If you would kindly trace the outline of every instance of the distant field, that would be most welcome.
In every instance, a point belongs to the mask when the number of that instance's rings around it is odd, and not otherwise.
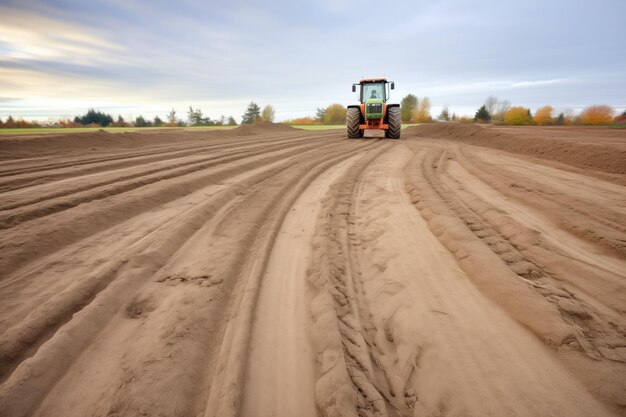
[[[22,134],[26,135],[41,134],[57,134],[68,133],[91,132],[102,130],[113,133],[164,130],[208,130],[231,129],[239,126],[198,126],[196,127],[147,127],[143,128],[137,127],[110,127],[100,128],[96,127],[74,128],[26,128],[0,129],[0,135],[10,135]],[[345,125],[291,125],[292,127],[305,130],[310,130],[315,131],[324,130],[345,129]],[[416,124],[403,124],[402,128],[413,126]]]
[[[188,130],[192,131],[197,130],[210,130],[231,129],[238,126],[198,126],[196,127],[148,127],[144,128],[138,127],[114,127],[108,128],[94,127],[76,128],[26,128],[4,129],[0,129],[0,135],[5,134],[41,134],[54,133],[61,134],[65,133],[92,132],[102,130],[114,133],[144,131],[167,130]]]

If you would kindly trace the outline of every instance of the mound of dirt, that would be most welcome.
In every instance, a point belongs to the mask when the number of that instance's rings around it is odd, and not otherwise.
[[[184,130],[175,128],[160,130],[151,130],[113,133],[101,129],[93,132],[74,132],[70,129],[66,130],[60,129],[58,134],[6,135],[0,136],[0,160],[17,159],[33,157],[41,157],[54,154],[81,153],[91,153],[109,149],[143,148],[147,146],[162,145],[191,141],[199,141],[229,137],[239,137],[252,135],[294,132],[294,128],[283,124],[260,121],[250,125],[243,125],[234,129],[196,130]]]
[[[452,123],[432,123],[407,128],[403,133],[406,136],[441,138],[461,141],[469,144],[493,148],[562,163],[584,169],[590,169],[611,174],[626,174],[626,143],[620,146],[603,143],[579,143],[562,139],[557,139],[542,137],[523,137],[517,135],[509,129],[505,133],[497,127],[484,127],[475,125]]]
[[[91,132],[73,132],[69,129],[58,134],[21,135],[7,135],[0,138],[0,160],[28,158],[58,154],[77,153],[90,153],[99,152],[104,150],[142,148],[155,145],[166,145],[191,141],[201,141],[209,139],[217,139],[228,136],[236,129],[228,130],[209,130],[187,131],[181,129],[173,128],[165,130],[148,130],[141,132],[127,132],[113,133],[102,130]],[[245,136],[245,134],[234,136]]]
[[[242,125],[237,128],[230,131],[233,135],[251,135],[263,133],[280,132],[288,131],[292,131],[295,129],[293,127],[280,123],[275,123],[264,121],[258,121],[254,123]]]

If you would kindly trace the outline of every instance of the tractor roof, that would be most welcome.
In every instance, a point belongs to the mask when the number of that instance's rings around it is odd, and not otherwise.
[[[387,82],[386,78],[365,78],[360,80],[359,84],[367,83],[380,82]]]

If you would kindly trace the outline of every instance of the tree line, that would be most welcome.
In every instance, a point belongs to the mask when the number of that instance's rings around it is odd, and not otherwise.
[[[615,109],[607,105],[594,105],[586,107],[578,115],[571,109],[566,109],[556,114],[552,106],[546,105],[536,110],[534,116],[530,109],[522,106],[511,106],[508,100],[499,101],[496,97],[489,96],[481,107],[478,108],[472,120],[461,120],[479,123],[490,123],[510,125],[597,125],[626,124],[626,109],[622,114],[615,116]]]
[[[200,108],[194,109],[191,105],[188,110],[186,119],[178,117],[176,110],[172,109],[164,119],[156,115],[153,120],[140,115],[131,120],[126,120],[120,114],[114,119],[112,115],[93,108],[89,109],[85,114],[76,116],[72,119],[59,119],[51,125],[57,127],[82,127],[86,126],[97,127],[176,127],[199,126],[237,126],[237,120],[232,116],[227,117],[223,115],[216,119],[205,116]],[[275,118],[275,110],[272,105],[267,105],[262,109],[255,103],[251,101],[242,117],[242,124],[249,124],[259,120],[273,122]],[[4,122],[0,117],[0,128],[26,128],[43,127],[40,123],[27,121],[21,119],[15,120],[11,115]]]
[[[533,115],[529,109],[521,106],[512,106],[510,101],[493,96],[489,96],[473,116],[459,116],[455,112],[451,113],[447,105],[443,107],[440,113],[434,119],[431,114],[431,101],[429,97],[418,98],[415,94],[408,94],[401,99],[401,119],[403,123],[426,123],[435,121],[455,121],[469,123],[490,123],[514,125],[571,125],[575,124],[586,125],[626,124],[626,110],[621,114],[615,116],[615,111],[612,107],[605,105],[596,105],[587,107],[579,115],[570,109],[566,109],[556,115],[553,107],[548,105],[541,108]],[[283,123],[297,125],[338,125],[345,124],[346,109],[343,105],[335,103],[325,108],[318,108],[315,115],[287,120]]]
[[[594,105],[586,107],[581,113],[577,114],[571,109],[566,109],[556,114],[552,106],[548,105],[538,108],[533,116],[531,110],[522,106],[512,106],[510,100],[500,99],[494,96],[488,96],[483,104],[476,111],[473,117],[465,116],[457,116],[455,112],[451,115],[447,105],[443,107],[436,120],[441,121],[456,121],[470,123],[490,123],[510,125],[597,125],[626,124],[626,109],[622,114],[615,116],[616,112],[613,108],[607,105]],[[401,118],[404,123],[423,123],[433,121],[430,112],[431,100],[427,97],[420,99],[412,94],[408,94],[401,100]]]
[[[92,108],[88,110],[85,114],[76,116],[72,119],[61,119],[46,125],[54,127],[118,127],[176,127],[199,126],[232,126],[238,124],[233,116],[226,117],[223,115],[217,119],[213,119],[203,116],[201,109],[193,109],[190,105],[186,120],[178,117],[176,110],[172,109],[163,120],[158,114],[152,119],[140,115],[133,119],[127,120],[119,115],[114,119],[112,115]],[[12,116],[8,116],[5,122],[0,117],[0,128],[33,128],[44,127],[39,122],[26,121],[22,119],[15,120]]]
[[[275,110],[273,106],[269,105],[264,106],[263,110],[253,101],[251,101],[242,117],[242,124],[251,124],[260,121],[270,122],[273,123],[275,118]]]
[[[455,121],[469,123],[490,123],[512,125],[595,125],[626,124],[626,111],[616,116],[613,108],[606,105],[595,105],[587,107],[579,114],[568,108],[556,114],[552,106],[548,105],[538,108],[533,116],[531,110],[522,106],[512,106],[509,100],[489,96],[477,110],[473,116],[459,116],[454,112],[450,113],[447,105],[443,107],[436,120],[441,121]],[[75,116],[73,120],[67,119],[58,120],[51,126],[60,127],[79,127],[83,126],[106,127],[176,127],[199,126],[234,126],[238,124],[233,116],[227,117],[223,115],[216,120],[204,115],[201,109],[189,106],[186,119],[179,118],[173,108],[163,120],[157,115],[152,119],[144,118],[141,114],[132,120],[126,120],[120,115],[115,119],[109,114],[91,108],[84,115]],[[282,123],[297,125],[345,125],[347,109],[342,104],[334,103],[326,107],[317,108],[315,115],[287,120]],[[411,93],[401,99],[401,118],[403,123],[425,123],[435,121],[431,115],[431,101],[429,97],[419,98]],[[271,105],[266,105],[262,108],[253,101],[247,107],[242,117],[242,124],[250,124],[258,121],[275,122],[275,108]],[[28,128],[43,127],[40,123],[27,121],[9,116],[4,122],[0,117],[0,128]]]
[[[316,109],[315,116],[308,116],[286,120],[284,123],[292,125],[341,125],[346,123],[347,108],[341,104],[334,103],[326,107]]]

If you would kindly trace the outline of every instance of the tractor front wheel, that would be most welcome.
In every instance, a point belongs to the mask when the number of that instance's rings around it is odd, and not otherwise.
[[[401,127],[401,113],[399,107],[392,107],[388,109],[388,124],[389,128],[385,132],[385,136],[389,138],[396,139],[400,139]]]
[[[348,138],[359,138],[363,136],[363,130],[359,130],[360,114],[360,110],[357,108],[348,108],[347,111],[346,120],[347,132]]]

